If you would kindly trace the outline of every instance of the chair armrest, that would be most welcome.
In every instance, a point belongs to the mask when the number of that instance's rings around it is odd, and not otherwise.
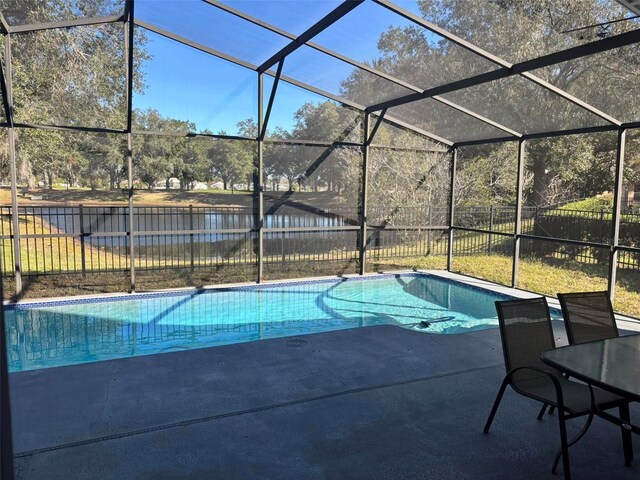
[[[564,409],[564,405],[562,389],[560,383],[556,377],[549,372],[538,367],[530,366],[521,366],[515,368],[511,370],[506,374],[506,378],[510,381],[512,376],[519,371],[524,370],[531,370],[545,375],[550,378],[554,386],[556,394],[556,398],[559,409]],[[593,392],[590,386],[590,391],[593,400]]]
[[[508,372],[506,376],[510,381],[512,376],[517,372],[524,369],[535,371],[543,374],[550,378],[554,386],[556,393],[556,399],[558,404],[558,408],[564,408],[564,404],[563,397],[562,388],[557,378],[549,372],[538,367],[530,366],[522,366],[513,369]],[[587,383],[589,389],[591,404],[596,407],[595,396],[593,388],[591,384]],[[564,378],[568,379],[568,375]]]

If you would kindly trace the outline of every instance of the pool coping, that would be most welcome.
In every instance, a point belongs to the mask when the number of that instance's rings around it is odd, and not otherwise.
[[[260,283],[254,282],[244,282],[169,289],[133,293],[123,292],[73,296],[57,299],[45,298],[22,300],[17,302],[3,301],[4,310],[19,310],[37,307],[41,308],[74,304],[99,303],[117,301],[124,301],[141,298],[155,298],[208,293],[233,290],[258,290],[270,287],[328,283],[342,281],[366,280],[404,276],[430,276],[453,282],[466,287],[481,291],[487,291],[503,295],[505,299],[528,298],[540,297],[544,295],[502,285],[478,278],[444,270],[402,269],[367,273],[363,275],[355,274],[348,274],[337,276],[319,276],[280,280],[267,280]],[[620,328],[626,330],[640,333],[640,319],[616,313],[616,319]],[[555,313],[561,313],[560,305],[557,298],[545,295],[551,311]]]
[[[432,275],[478,287],[497,293],[501,293],[512,296],[514,298],[532,298],[544,296],[551,310],[561,313],[561,307],[557,298],[525,290],[510,287],[498,284],[485,280],[461,274],[439,270],[434,271],[430,270],[428,272]],[[640,333],[640,319],[617,313],[615,313],[616,321],[620,329]]]

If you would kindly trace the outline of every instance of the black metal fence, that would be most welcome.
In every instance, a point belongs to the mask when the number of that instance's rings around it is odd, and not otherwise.
[[[172,268],[202,269],[227,265],[257,264],[258,219],[255,209],[246,207],[142,206],[133,208],[135,268],[141,270],[158,270]],[[20,206],[17,211],[20,233],[22,274],[26,276],[73,273],[101,273],[128,270],[130,266],[129,247],[129,210],[127,206],[42,206]],[[352,262],[357,260],[360,241],[359,212],[353,208],[293,208],[285,206],[274,206],[266,209],[264,221],[264,264],[307,261],[328,262]],[[426,207],[370,208],[368,212],[367,248],[371,259],[385,259],[447,255],[448,208],[439,206]],[[611,238],[611,212],[604,210],[598,212],[525,207],[522,213],[522,233],[550,239],[523,242],[520,253],[529,256],[568,258],[587,263],[599,263],[608,259],[608,248],[556,244],[555,238],[606,244]],[[454,225],[471,230],[455,233],[453,255],[511,254],[516,212],[514,206],[459,207],[455,209]],[[0,232],[3,276],[11,276],[14,272],[12,212],[10,207],[0,207]],[[620,228],[621,245],[632,247],[640,246],[640,213],[622,214]],[[620,268],[640,269],[637,252],[620,251],[619,259]]]

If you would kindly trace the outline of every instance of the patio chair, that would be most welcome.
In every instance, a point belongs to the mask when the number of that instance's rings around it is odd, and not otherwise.
[[[561,306],[568,339],[570,344],[578,344],[587,342],[612,338],[619,336],[613,309],[608,292],[604,291],[597,292],[559,293],[558,298]]]
[[[585,384],[571,381],[564,377],[560,371],[543,363],[540,358],[542,352],[555,348],[554,336],[547,303],[544,297],[529,299],[501,301],[496,302],[506,370],[507,373],[502,383],[484,428],[484,433],[488,433],[506,388],[509,384],[517,393],[557,408],[561,441],[561,449],[555,459],[552,470],[554,474],[561,455],[563,462],[564,477],[569,480],[570,474],[568,448],[580,439],[590,425],[592,419],[591,406],[592,396],[600,409],[619,408],[621,418],[628,421],[629,417],[628,400],[596,388],[592,388]],[[585,415],[589,415],[587,422],[576,438],[569,443],[567,439],[566,420]],[[623,445],[630,445],[630,433],[622,429]]]

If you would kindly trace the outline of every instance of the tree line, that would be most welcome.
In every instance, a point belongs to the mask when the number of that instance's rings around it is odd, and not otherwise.
[[[124,33],[121,25],[100,25],[13,35],[13,79],[15,120],[23,123],[120,127],[126,105],[124,78]],[[616,34],[637,26],[637,22],[617,22],[603,31],[580,30],[585,40],[569,32],[571,28],[597,24],[613,16],[624,17],[622,8],[614,14],[598,0],[587,0],[566,5],[549,0],[517,0],[469,3],[465,0],[420,0],[418,4],[423,17],[513,63],[594,39],[589,36]],[[328,100],[304,104],[296,113],[291,130],[273,129],[266,138],[264,155],[266,180],[275,191],[283,181],[285,190],[326,190],[350,196],[360,183],[361,155],[358,148],[332,148],[303,146],[290,143],[296,140],[362,141],[362,114]],[[179,136],[134,135],[134,176],[137,187],[148,189],[177,177],[183,190],[202,182],[220,181],[226,190],[240,184],[250,188],[255,176],[257,152],[256,141],[224,140],[205,136],[226,133],[203,131],[204,137],[187,136],[196,126],[186,121],[169,118],[154,110],[134,111],[135,130],[183,134]],[[100,189],[121,189],[127,178],[124,135],[19,129],[17,141],[18,178],[21,183],[53,185],[57,183]],[[525,186],[527,204],[543,205],[570,198],[585,197],[612,190],[616,148],[616,133],[598,133],[528,141]],[[375,56],[367,64],[425,88],[472,76],[489,68],[484,61],[417,26],[391,26],[380,35]],[[534,72],[543,79],[625,120],[639,120],[640,90],[634,87],[640,72],[640,58],[632,47],[613,50]],[[531,83],[515,77],[455,93],[450,99],[515,129],[553,130],[596,121],[586,112]],[[448,159],[444,155],[380,149],[376,154],[378,165],[370,164],[382,201],[411,197],[413,202],[445,201],[448,184]],[[463,204],[515,203],[515,146],[514,142],[465,148],[460,151],[456,203]],[[108,14],[114,8],[112,0],[57,0],[44,8],[38,0],[23,0],[21,8],[4,13],[11,22],[20,23],[66,18],[77,10],[84,15]],[[448,111],[424,106],[417,102],[412,110],[416,124],[425,130],[456,135],[470,127]],[[341,96],[377,99],[390,93],[388,85],[357,69],[341,84]],[[434,146],[420,136],[386,125],[377,133],[376,142],[402,146]],[[143,30],[136,31],[134,74],[134,91],[145,92],[144,64],[150,59]],[[628,143],[626,180],[640,181],[639,141]],[[256,120],[250,117],[237,126],[241,137],[257,138]],[[8,158],[5,143],[0,155],[2,180],[8,180]],[[547,32],[538,37],[530,32]]]

